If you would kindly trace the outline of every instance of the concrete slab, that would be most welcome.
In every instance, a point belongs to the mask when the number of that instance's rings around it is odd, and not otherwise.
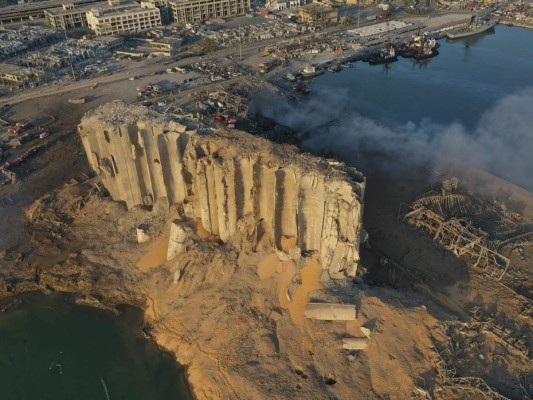
[[[327,320],[332,321],[336,320],[347,321],[356,319],[356,309],[355,305],[347,304],[323,303],[308,303],[305,310],[305,315],[307,318],[319,320]]]

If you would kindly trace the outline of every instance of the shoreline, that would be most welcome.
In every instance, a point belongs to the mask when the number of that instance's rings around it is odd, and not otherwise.
[[[526,29],[533,29],[533,22],[525,22],[510,20],[500,20],[499,23],[500,24],[511,27],[516,27]]]
[[[141,339],[147,345],[151,347],[157,357],[168,357],[174,362],[179,375],[177,379],[180,383],[180,394],[190,400],[195,399],[190,385],[187,379],[187,367],[178,362],[174,354],[163,347],[157,342],[155,337],[146,332],[148,327],[146,323],[145,310],[137,306],[125,303],[114,306],[109,306],[102,302],[95,301],[89,302],[83,301],[83,293],[77,292],[64,292],[45,290],[31,290],[0,298],[0,316],[5,316],[20,310],[30,309],[30,312],[39,312],[43,302],[48,310],[65,310],[69,313],[83,312],[83,309],[98,310],[93,312],[102,312],[114,321],[124,334],[133,337],[137,340]]]
[[[47,254],[31,255],[30,263],[22,256],[21,264],[29,264],[27,269],[12,268],[10,290],[28,291],[37,286],[41,290],[54,290],[80,294],[90,306],[115,307],[133,302],[144,312],[144,322],[148,324],[154,323],[151,339],[160,348],[173,354],[174,359],[185,369],[190,390],[196,398],[213,398],[217,393],[219,398],[236,398],[236,393],[254,398],[269,398],[266,391],[259,391],[256,386],[272,372],[274,384],[293,389],[297,381],[298,397],[291,392],[283,392],[290,398],[313,398],[310,393],[326,394],[328,390],[337,390],[343,383],[346,373],[344,367],[356,376],[376,366],[371,363],[379,363],[382,356],[394,363],[395,357],[389,355],[397,350],[396,343],[385,347],[388,337],[408,337],[412,324],[404,331],[398,330],[395,324],[386,335],[380,335],[390,320],[403,321],[398,312],[381,320],[383,313],[378,312],[382,306],[377,307],[371,312],[365,309],[368,316],[377,315],[379,328],[373,335],[373,345],[368,354],[353,360],[333,353],[328,355],[333,362],[317,362],[314,355],[309,356],[309,347],[302,351],[303,357],[296,351],[291,355],[292,334],[277,337],[278,331],[287,332],[287,314],[275,307],[273,312],[264,306],[266,295],[256,287],[264,291],[272,289],[267,282],[246,281],[240,275],[254,276],[253,263],[242,259],[220,256],[223,262],[214,261],[206,267],[205,258],[211,257],[203,253],[212,245],[204,243],[193,250],[200,259],[192,257],[183,261],[178,278],[164,268],[156,269],[148,275],[139,274],[128,262],[134,257],[119,253],[106,257],[112,250],[113,243],[93,258],[86,259],[85,249],[79,252],[80,259],[68,248],[63,250],[66,263],[49,266],[36,273],[36,267]],[[311,380],[322,383],[322,373],[328,369],[335,370],[340,377],[335,389],[311,384]],[[417,260],[404,259],[406,254],[396,254],[390,249],[384,253],[414,268]],[[227,276],[233,273],[222,267],[233,266],[240,273],[229,281],[232,287],[222,297],[222,286],[228,286]],[[233,315],[240,316],[229,322],[244,319],[248,324],[243,331],[224,320]],[[431,304],[425,304],[423,309],[415,309],[417,325],[420,317],[426,318],[425,309],[435,307]],[[143,252],[147,249],[130,241],[126,243],[135,254]],[[279,343],[267,347],[264,343],[271,334]],[[256,353],[257,343],[264,345],[267,350],[263,353]],[[318,356],[325,351],[320,345],[312,349]],[[111,217],[114,209],[123,217],[132,214],[124,214],[122,209],[116,207],[111,209]],[[271,363],[277,368],[271,371],[260,369]],[[94,241],[94,247],[106,244],[107,238],[103,238],[102,242]],[[192,274],[189,263],[203,273]],[[374,393],[387,393],[385,386],[381,386]],[[361,390],[367,391],[368,387],[361,378]],[[178,311],[170,309],[171,304],[184,309]],[[229,247],[219,251],[230,253],[235,251]],[[194,302],[206,308],[192,309]],[[253,328],[257,329],[259,338],[253,338]],[[381,346],[384,353],[371,353]],[[119,255],[123,265],[114,265]],[[412,234],[404,228],[402,237]],[[424,347],[421,353],[434,354]],[[349,288],[339,288],[352,296]],[[388,243],[393,243],[399,237],[389,238]],[[108,275],[115,275],[116,279],[107,280]],[[219,270],[226,274],[219,279]],[[377,248],[389,246],[377,243]],[[413,365],[418,367],[423,362],[419,361]],[[369,204],[369,208],[376,208],[376,204]],[[188,322],[188,312],[191,316],[192,322]],[[264,373],[255,375],[255,369]],[[301,378],[303,369],[307,378]],[[87,211],[89,218],[96,216]],[[291,338],[290,342],[283,342],[287,337]],[[367,218],[377,218],[370,213]],[[161,283],[169,285],[160,289]],[[411,311],[400,309],[403,314]],[[398,362],[404,363],[403,355]],[[370,190],[377,190],[375,184]],[[399,368],[397,363],[391,369]],[[435,247],[430,242],[430,250]],[[169,291],[161,294],[161,289]],[[88,253],[97,251],[91,248]],[[178,314],[169,314],[172,310]],[[310,364],[313,368],[305,369]],[[114,233],[118,230],[116,223]],[[157,240],[157,234],[152,239]]]

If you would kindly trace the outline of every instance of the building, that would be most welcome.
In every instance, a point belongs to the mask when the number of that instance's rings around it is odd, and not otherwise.
[[[63,4],[61,8],[57,8],[46,10],[44,13],[50,27],[57,30],[65,30],[83,28],[87,28],[88,26],[86,14],[87,10],[86,8],[81,8],[76,6],[72,3],[67,4]]]
[[[172,11],[172,15],[175,22],[180,23],[192,23],[201,20],[202,21],[213,18],[223,18],[233,16],[243,15],[251,9],[250,0],[170,0],[169,4]]]
[[[268,10],[277,11],[288,9],[295,8],[306,5],[308,1],[304,0],[267,0],[265,5]]]
[[[34,87],[39,85],[45,77],[45,75],[43,71],[33,68],[26,68],[11,64],[1,63],[0,66],[0,84],[16,88],[29,87]]]
[[[328,6],[324,5],[314,4],[307,7],[302,7],[298,9],[299,14],[299,18],[301,22],[316,23],[330,23],[338,21],[338,9],[333,7]]]
[[[146,3],[151,3],[153,4],[160,10],[162,22],[165,24],[167,24],[171,22],[171,13],[169,4],[169,0],[145,0]]]
[[[60,8],[64,0],[46,0],[36,2],[10,5],[0,8],[0,25],[16,22],[20,22],[42,18],[45,16],[45,10]],[[102,0],[70,0],[69,2],[77,6],[85,4],[95,3]]]
[[[153,3],[141,2],[140,4],[133,2],[122,2],[115,0],[109,0],[105,6],[90,9],[87,13],[87,19],[88,27],[97,35],[109,35],[130,34],[139,32],[161,26],[162,24],[160,11]]]

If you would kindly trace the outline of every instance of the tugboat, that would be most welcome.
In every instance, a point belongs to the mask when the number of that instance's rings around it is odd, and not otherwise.
[[[394,48],[392,45],[391,45],[382,49],[377,53],[370,57],[368,61],[370,65],[374,65],[390,63],[397,61],[398,61]]]
[[[301,73],[302,77],[307,78],[309,78],[323,74],[325,72],[321,69],[315,68],[314,66],[310,65],[303,69]]]
[[[428,39],[424,41],[422,46],[417,49],[413,57],[413,59],[418,60],[422,60],[431,58],[439,54],[437,48],[438,48],[437,43],[435,39]]]
[[[292,86],[291,89],[296,92],[302,94],[308,94],[310,93],[310,89],[304,84],[303,83],[299,83]]]
[[[436,40],[428,37],[429,36],[418,33],[420,34],[413,35],[409,41],[401,44],[397,49],[397,54],[405,58],[413,58],[418,59],[429,58],[434,56],[438,54],[436,49],[440,47]]]

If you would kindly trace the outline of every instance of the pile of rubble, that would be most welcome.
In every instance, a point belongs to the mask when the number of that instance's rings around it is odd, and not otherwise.
[[[269,55],[280,62],[284,62],[288,60],[299,59],[303,56],[307,55],[318,54],[324,52],[332,52],[341,55],[348,51],[360,51],[363,47],[356,38],[341,33],[332,35],[315,35],[312,37],[301,38],[278,44],[275,46],[267,47],[261,54],[263,57]]]
[[[491,276],[501,280],[509,267],[510,259],[501,254],[503,247],[509,245],[526,245],[533,241],[533,233],[522,215],[478,198],[469,193],[461,192],[458,188],[458,182],[456,178],[443,181],[440,190],[433,190],[421,196],[409,205],[401,204],[399,212],[399,217],[408,223],[426,232],[442,246],[465,260],[470,266],[484,268]]]
[[[298,24],[290,21],[276,20],[259,24],[251,25],[239,28],[228,28],[219,30],[215,34],[210,36],[216,40],[218,46],[225,47],[230,47],[239,45],[239,43],[250,43],[273,38],[288,38],[310,32],[314,32],[317,28],[312,24]]]
[[[47,28],[30,26],[25,26],[15,29],[0,29],[0,60],[11,58],[36,48],[42,47],[58,41],[63,37],[59,32]]]
[[[137,98],[140,100],[145,100],[159,96],[162,92],[161,87],[158,85],[152,84],[148,84],[148,85],[136,88],[137,92]]]
[[[526,1],[516,1],[505,4],[502,4],[497,10],[493,12],[494,16],[510,21],[529,24],[533,27],[533,3]]]
[[[45,51],[33,51],[18,58],[17,63],[22,66],[33,67],[37,67],[53,71],[73,65],[75,65],[85,60],[103,56],[108,53],[108,45],[104,42],[96,40],[80,39],[69,39],[63,42],[48,47]]]
[[[204,61],[191,64],[189,67],[191,69],[198,72],[203,75],[202,79],[205,81],[209,81],[212,82],[225,80],[237,77],[243,75],[243,71],[232,63],[217,61]]]
[[[253,91],[267,88],[269,86],[266,82],[253,79],[244,79],[237,84],[225,87],[221,85],[214,90],[210,91],[201,91],[197,93],[196,102],[196,108],[200,110],[211,112],[228,113],[242,119],[248,115],[248,107],[250,99],[249,96]]]

